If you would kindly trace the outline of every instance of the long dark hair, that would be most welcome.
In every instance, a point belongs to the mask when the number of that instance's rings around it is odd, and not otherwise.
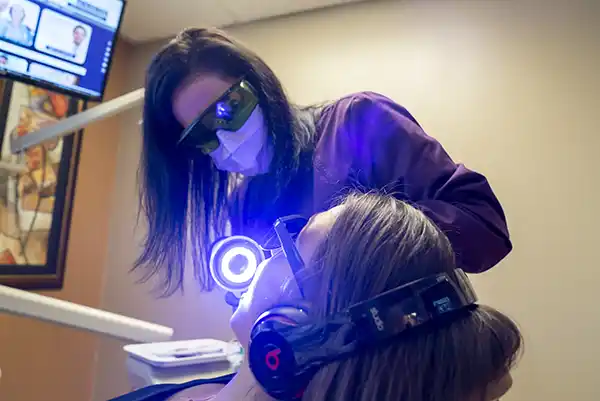
[[[147,221],[147,232],[142,251],[133,268],[146,267],[144,280],[159,272],[163,273],[165,295],[181,289],[188,241],[195,274],[202,290],[210,290],[215,286],[207,268],[208,253],[214,238],[224,235],[227,221],[231,217],[235,228],[264,215],[264,210],[277,210],[276,204],[287,185],[303,166],[309,165],[314,126],[309,119],[299,117],[306,114],[290,103],[279,80],[265,62],[254,53],[219,30],[211,29],[186,29],[157,53],[148,68],[145,85],[146,91],[143,114],[143,137],[141,161],[138,177],[140,189],[140,210]],[[216,169],[209,156],[200,153],[186,154],[176,145],[183,128],[172,112],[172,101],[175,91],[187,80],[206,71],[227,78],[245,78],[257,91],[260,105],[265,116],[274,155],[268,174],[252,179],[253,189],[242,204],[232,208],[228,198],[228,191],[235,176]]]

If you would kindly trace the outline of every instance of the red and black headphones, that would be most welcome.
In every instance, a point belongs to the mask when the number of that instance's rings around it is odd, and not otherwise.
[[[286,401],[299,400],[315,373],[324,366],[334,361],[346,358],[366,348],[382,344],[408,330],[452,316],[454,312],[475,306],[477,298],[469,279],[460,268],[450,273],[444,273],[426,277],[393,289],[366,301],[354,305],[321,321],[313,321],[306,310],[293,306],[279,306],[268,311],[259,317],[252,329],[248,355],[250,368],[261,387],[273,398]],[[289,233],[285,229],[285,220],[275,222],[275,230],[292,268],[295,272],[302,263]]]

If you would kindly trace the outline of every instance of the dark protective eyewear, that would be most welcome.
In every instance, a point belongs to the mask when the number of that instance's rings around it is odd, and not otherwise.
[[[282,248],[282,244],[278,232],[278,226],[279,228],[279,234],[283,228],[289,234],[295,242],[299,234],[308,222],[308,219],[300,215],[292,215],[283,217],[276,220],[271,229],[260,243],[261,248],[265,251],[271,252]]]
[[[273,227],[281,245],[281,249],[291,268],[294,276],[300,271],[304,269],[304,262],[296,245],[296,239],[308,221],[309,220],[304,219],[304,223],[300,229],[298,225],[293,226],[298,231],[293,231],[294,235],[290,231],[288,228],[288,224],[295,223],[301,218],[297,216],[291,216],[286,218],[277,219]],[[304,292],[299,284],[300,295],[304,298]]]
[[[258,97],[253,87],[246,80],[242,80],[232,86],[212,104],[195,120],[183,131],[178,142],[179,146],[199,149],[205,154],[212,152],[218,148],[220,144],[217,134],[217,130],[224,130],[234,132],[239,130],[246,122],[258,104]]]

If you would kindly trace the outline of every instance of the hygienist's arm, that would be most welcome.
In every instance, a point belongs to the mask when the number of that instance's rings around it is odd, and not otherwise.
[[[372,187],[398,190],[398,197],[411,202],[422,210],[446,233],[454,248],[459,266],[469,273],[481,272],[493,267],[511,251],[512,246],[503,209],[484,176],[453,161],[437,140],[427,135],[414,118],[406,109],[384,96],[367,92],[353,97],[346,117],[349,125],[345,137],[347,150],[354,155],[354,170],[358,173],[360,181]]]

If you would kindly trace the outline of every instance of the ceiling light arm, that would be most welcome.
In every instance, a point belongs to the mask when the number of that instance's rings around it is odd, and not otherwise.
[[[94,107],[59,121],[55,124],[50,125],[26,135],[11,139],[11,153],[18,153],[26,149],[50,140],[72,134],[78,130],[83,128],[94,122],[100,121],[118,114],[122,113],[143,103],[145,90],[141,88],[117,98],[100,104]]]

